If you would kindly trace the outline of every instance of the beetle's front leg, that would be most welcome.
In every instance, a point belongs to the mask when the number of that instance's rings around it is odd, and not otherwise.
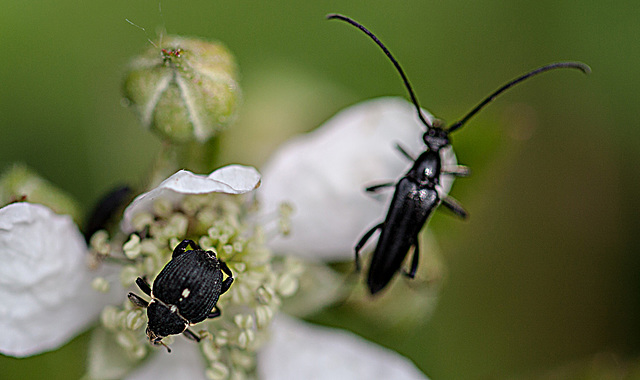
[[[415,159],[411,154],[410,155],[407,151],[400,143],[396,143],[396,149],[405,157],[410,161],[416,161],[416,157]]]
[[[148,307],[149,303],[136,294],[131,292],[128,295],[129,300],[135,305],[139,307],[146,308]]]
[[[366,188],[365,189],[366,192],[373,192],[373,193],[377,192],[382,189],[395,186],[395,183],[382,183],[376,185],[370,186]]]
[[[176,258],[177,257],[186,252],[189,245],[193,248],[197,250],[200,250],[201,248],[198,244],[193,241],[188,239],[185,239],[177,245],[174,250],[172,255],[172,259]]]
[[[137,285],[143,293],[149,296],[151,296],[151,288],[149,284],[146,280],[145,278],[139,277],[136,279],[136,283]]]
[[[221,270],[228,276],[223,282],[221,287],[221,291],[220,294],[224,294],[230,287],[234,280],[233,275],[231,271],[225,262],[219,260]]]

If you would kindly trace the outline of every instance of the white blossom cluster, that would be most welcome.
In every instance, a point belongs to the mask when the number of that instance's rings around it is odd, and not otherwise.
[[[104,230],[94,234],[88,247],[70,217],[57,214],[45,205],[25,202],[12,203],[0,208],[0,327],[0,353],[20,358],[55,349],[100,320],[101,327],[95,329],[89,355],[89,378],[140,379],[169,378],[210,379],[316,379],[427,378],[408,359],[347,332],[315,326],[283,314],[290,295],[313,311],[335,300],[317,301],[324,288],[311,290],[302,285],[313,277],[311,268],[325,262],[352,261],[354,243],[361,234],[384,217],[389,200],[372,199],[361,190],[373,181],[396,181],[410,165],[395,148],[396,141],[412,153],[424,150],[421,139],[423,130],[412,105],[398,98],[381,98],[347,108],[313,132],[290,141],[280,148],[259,174],[254,168],[237,165],[226,166],[205,177],[181,170],[151,190],[137,197],[126,209],[118,231],[110,236]],[[126,295],[139,275],[152,280],[167,262],[174,247],[184,238],[190,238],[228,263],[236,281],[218,302],[223,316],[193,326],[204,338],[200,345],[179,336],[167,340],[174,351],[170,354],[149,344],[144,335],[146,313],[128,302]],[[456,162],[452,150],[444,159],[449,166]],[[442,184],[448,192],[452,180]],[[90,268],[102,260],[98,270]]]

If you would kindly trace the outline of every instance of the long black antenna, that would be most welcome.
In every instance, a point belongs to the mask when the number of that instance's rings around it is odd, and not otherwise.
[[[338,14],[330,14],[326,16],[328,20],[335,19],[344,21],[358,28],[370,37],[383,51],[393,64],[401,76],[404,83],[408,91],[412,101],[416,108],[418,116],[425,126],[432,128],[431,123],[426,119],[422,113],[416,96],[408,79],[400,65],[383,43],[371,32],[366,28],[351,18]]]
[[[460,128],[471,118],[485,106],[492,101],[503,92],[517,84],[527,79],[536,75],[550,70],[562,68],[571,68],[580,70],[587,75],[592,71],[589,66],[580,62],[557,62],[540,67],[525,74],[509,82],[498,89],[491,94],[481,102],[465,116],[459,121],[451,125],[447,130],[450,133]]]

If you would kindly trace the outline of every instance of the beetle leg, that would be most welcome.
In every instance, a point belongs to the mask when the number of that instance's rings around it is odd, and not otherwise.
[[[136,283],[142,292],[149,296],[151,295],[151,288],[145,278],[138,277],[136,280]]]
[[[220,260],[219,261],[221,270],[228,276],[231,277],[233,277],[233,275],[227,264],[224,261]]]
[[[188,239],[184,239],[183,241],[176,246],[174,250],[172,255],[172,259],[177,257],[186,252],[189,245],[193,248],[197,250],[201,250],[200,246],[193,241]]]
[[[223,282],[221,286],[221,289],[220,294],[224,294],[230,287],[234,280],[233,275],[231,271],[226,263],[220,260],[219,262],[220,264],[220,269],[228,276]]]
[[[467,212],[454,198],[447,196],[446,196],[442,198],[442,204],[458,216],[464,219],[468,218],[468,214]]]
[[[365,189],[366,192],[376,192],[383,188],[395,186],[395,183],[383,183],[381,184],[370,186],[366,188]]]
[[[131,292],[128,295],[129,300],[135,305],[139,307],[146,308],[147,308],[149,303],[136,294]]]
[[[220,295],[225,294],[223,293],[227,292],[234,280],[234,278],[232,277],[226,277],[228,278],[224,280],[221,286],[221,290]]]
[[[453,175],[457,177],[466,177],[470,176],[471,172],[469,167],[461,165],[456,165],[454,166],[450,166],[443,168],[442,173],[444,174],[448,174]]]
[[[212,319],[220,316],[221,315],[221,311],[219,307],[217,306],[215,306],[212,312],[208,314],[208,319]]]
[[[188,328],[183,332],[183,334],[184,336],[191,340],[193,340],[197,342],[200,342],[201,339],[198,335]]]
[[[416,159],[410,154],[407,151],[403,146],[398,143],[396,143],[396,149],[404,156],[410,161],[415,161]]]
[[[166,349],[168,353],[169,353],[173,352],[171,350],[171,348],[161,341],[157,344],[164,346]]]
[[[419,261],[419,244],[416,240],[413,245],[414,249],[413,253],[411,266],[409,272],[403,271],[403,274],[408,277],[412,279],[414,278],[418,267]]]
[[[358,243],[355,248],[355,257],[356,271],[360,271],[360,264],[359,253],[360,251],[376,230],[381,229],[384,224],[384,222],[375,226],[364,234],[364,235]]]

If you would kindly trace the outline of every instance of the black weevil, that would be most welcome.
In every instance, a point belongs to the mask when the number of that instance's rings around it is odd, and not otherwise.
[[[413,90],[402,68],[389,51],[375,35],[359,23],[345,16],[330,13],[326,18],[342,20],[358,28],[370,37],[383,51],[394,65],[401,77],[415,107],[419,118],[426,128],[423,139],[427,148],[418,158],[414,158],[401,147],[397,146],[401,153],[414,163],[412,167],[398,183],[385,183],[365,188],[369,192],[375,192],[383,188],[395,186],[395,191],[385,220],[366,232],[355,247],[356,266],[359,271],[359,252],[375,232],[380,229],[381,233],[369,267],[367,278],[367,285],[372,295],[384,289],[401,267],[409,251],[413,248],[410,270],[403,273],[410,278],[414,278],[419,262],[419,249],[418,234],[436,208],[442,204],[459,217],[465,218],[469,215],[454,199],[445,194],[441,187],[441,175],[468,176],[470,171],[465,166],[442,167],[442,152],[451,145],[449,134],[463,126],[469,119],[500,94],[511,87],[533,76],[553,69],[564,68],[578,69],[588,74],[591,68],[579,62],[558,62],[535,69],[507,83],[492,93],[460,120],[447,128],[439,119],[432,123],[423,115]]]
[[[146,333],[150,341],[156,345],[164,345],[162,339],[168,335],[183,334],[188,338],[199,342],[201,338],[188,327],[209,318],[214,318],[221,315],[221,311],[216,305],[220,295],[225,293],[234,281],[232,273],[226,264],[217,258],[214,252],[201,249],[194,241],[185,239],[177,245],[172,254],[172,258],[157,276],[151,288],[145,279],[138,277],[136,283],[143,293],[151,297],[149,303],[134,293],[129,293],[128,297],[133,304],[140,307],[147,308],[148,322]],[[223,282],[223,272],[228,276]],[[194,250],[186,250],[190,244]]]

